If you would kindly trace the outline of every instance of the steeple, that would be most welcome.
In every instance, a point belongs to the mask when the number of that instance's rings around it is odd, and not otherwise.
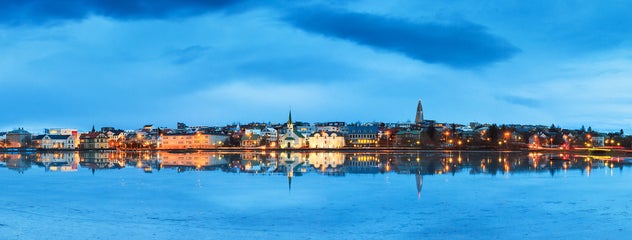
[[[289,112],[288,122],[287,123],[288,129],[293,129],[293,125],[292,121],[291,110]]]
[[[416,114],[415,123],[418,124],[422,124],[424,120],[423,117],[423,110],[421,100],[418,101],[418,102]]]

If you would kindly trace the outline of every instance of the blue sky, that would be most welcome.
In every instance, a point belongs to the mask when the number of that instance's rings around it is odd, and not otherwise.
[[[0,131],[23,127],[39,131],[45,127],[72,127],[88,130],[92,125],[135,129],[145,124],[172,127],[179,121],[194,125],[219,125],[257,121],[284,122],[290,107],[296,121],[371,121],[402,122],[414,119],[417,99],[422,99],[426,118],[443,122],[468,123],[472,121],[498,123],[554,124],[569,128],[591,126],[595,129],[632,131],[632,81],[627,80],[632,76],[632,4],[622,1],[349,1],[335,3],[328,1],[226,1],[74,0],[62,1],[46,0],[0,1],[0,86],[6,109],[0,117]]]

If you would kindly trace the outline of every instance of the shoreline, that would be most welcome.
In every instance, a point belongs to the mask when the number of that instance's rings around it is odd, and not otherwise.
[[[61,152],[161,152],[182,153],[205,152],[251,152],[255,151],[264,152],[333,152],[529,152],[544,153],[567,154],[605,155],[623,155],[632,154],[632,150],[626,149],[594,148],[595,149],[581,148],[568,150],[553,148],[527,149],[488,149],[480,148],[476,149],[466,148],[422,148],[400,147],[374,147],[352,148],[344,148],[296,149],[264,148],[258,147],[253,148],[243,147],[218,147],[216,148],[175,149],[50,149],[28,148],[1,148],[0,153],[38,153]]]

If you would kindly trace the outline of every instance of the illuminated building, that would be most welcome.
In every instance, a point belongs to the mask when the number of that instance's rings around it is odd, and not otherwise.
[[[23,147],[27,146],[31,139],[31,134],[27,131],[22,128],[20,128],[15,130],[11,131],[6,134],[6,140],[7,140],[9,144],[7,147]]]
[[[44,129],[44,133],[47,135],[71,135],[74,139],[75,148],[79,147],[80,140],[79,138],[79,134],[77,129],[61,128],[50,128],[48,129]]]
[[[37,145],[37,147],[44,149],[75,149],[76,144],[75,139],[72,135],[51,135],[45,134],[47,135],[39,135],[34,137],[34,141]]]
[[[240,146],[245,147],[256,147],[260,145],[260,139],[262,138],[259,136],[261,135],[248,133],[241,136],[240,145]]]
[[[306,144],[306,138],[299,132],[294,129],[294,124],[292,123],[291,112],[289,114],[287,125],[287,129],[286,133],[281,136],[280,139],[280,148],[285,149],[292,149],[301,148],[305,146]]]
[[[368,147],[377,145],[378,133],[378,126],[347,126],[347,134],[346,138],[349,146],[358,147]]]
[[[109,149],[108,138],[105,133],[97,132],[89,132],[91,133],[87,133],[81,134],[80,139],[80,148],[83,149]]]
[[[159,147],[161,149],[193,149],[214,148],[223,145],[228,139],[228,135],[210,134],[197,132],[199,133],[183,134],[166,134],[161,137],[161,143]]]
[[[319,132],[312,134],[309,139],[309,148],[326,148],[330,149],[343,148],[345,145],[345,141],[344,137],[334,132],[324,132]]]

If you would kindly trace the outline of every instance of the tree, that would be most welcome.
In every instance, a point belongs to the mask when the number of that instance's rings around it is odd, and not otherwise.
[[[426,133],[430,139],[430,140],[434,142],[436,138],[437,132],[437,131],[433,124],[429,124],[431,125],[427,128]]]
[[[619,135],[622,136],[624,135],[624,133],[623,129],[620,129]]]
[[[498,141],[498,137],[500,130],[496,124],[494,124],[490,126],[487,132],[487,137],[490,139],[492,143],[494,143]]]
[[[593,132],[591,126],[589,126],[587,130],[588,133],[592,133]]]

